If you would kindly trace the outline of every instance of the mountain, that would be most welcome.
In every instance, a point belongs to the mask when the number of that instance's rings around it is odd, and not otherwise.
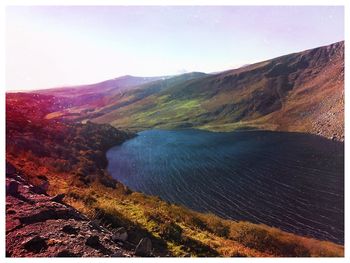
[[[273,59],[216,74],[193,73],[152,81],[135,86],[131,89],[125,89],[121,92],[105,95],[98,104],[87,100],[78,107],[57,115],[61,117],[72,112],[81,119],[89,119],[97,123],[109,123],[116,127],[137,130],[156,128],[176,128],[191,127],[211,130],[228,131],[239,129],[261,129],[287,131],[308,132],[339,140],[344,140],[344,42],[339,42],[330,45],[283,56]],[[52,95],[57,93],[48,92]]]
[[[127,86],[132,82],[128,81],[122,83],[130,83],[124,86],[123,85],[115,86],[115,81],[111,84],[100,84],[106,82],[75,88],[64,88],[57,90],[52,90],[39,91],[40,95],[46,95],[55,96],[60,98],[64,98],[65,104],[70,104],[70,106],[65,106],[63,110],[55,112],[46,117],[51,118],[61,118],[88,119],[90,120],[131,104],[174,86],[179,85],[184,82],[205,76],[207,75],[205,73],[193,72],[171,77],[147,78],[141,78],[141,80],[137,77],[137,81],[142,83],[135,86]],[[136,83],[135,81],[135,77],[128,77],[134,80],[132,83]],[[123,79],[125,77],[122,77],[117,80]],[[111,83],[111,81],[107,81],[107,83]],[[104,87],[112,87],[113,88],[106,88]]]
[[[130,92],[113,104],[121,106],[94,119],[98,123],[110,123],[117,127],[138,129],[159,128],[170,128],[193,127],[214,130],[232,130],[242,128],[308,132],[342,140],[344,135],[343,119],[344,115],[344,42],[339,42],[331,45],[284,56],[215,75],[209,75],[175,84],[168,88],[141,98],[129,104],[124,102],[131,100],[139,90]],[[122,106],[119,101],[123,101]]]
[[[130,90],[139,85],[158,80],[163,80],[168,78],[171,76],[151,77],[139,77],[127,75],[123,76],[117,78],[108,80],[93,84],[64,87],[57,88],[47,89],[36,91],[36,93],[43,94],[48,94],[58,96],[68,97],[84,95],[89,94],[104,93],[120,91]]]
[[[57,97],[62,99],[70,105],[64,108],[70,108],[80,106],[87,105],[98,107],[105,104],[105,98],[111,97],[115,95],[132,89],[146,83],[158,80],[165,80],[171,76],[151,77],[138,77],[127,75],[117,78],[108,80],[93,84],[85,85],[73,86],[56,88],[40,90],[32,92],[41,95],[48,95]]]

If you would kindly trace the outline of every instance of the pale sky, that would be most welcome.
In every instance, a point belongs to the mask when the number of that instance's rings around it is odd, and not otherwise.
[[[7,7],[6,44],[6,90],[26,90],[94,83],[124,75],[147,76],[169,75],[192,71],[213,72],[230,69],[286,54],[333,43],[344,39],[344,7],[318,7],[296,6],[292,7],[250,6],[227,6],[223,7],[203,6],[124,7],[112,6],[70,6],[22,7]]]

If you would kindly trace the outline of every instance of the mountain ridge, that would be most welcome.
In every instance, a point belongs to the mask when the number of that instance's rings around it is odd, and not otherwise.
[[[98,123],[110,123],[115,127],[139,130],[154,128],[176,128],[189,127],[213,130],[228,131],[243,128],[306,132],[312,133],[339,140],[344,140],[343,116],[344,94],[344,42],[339,42],[334,44],[287,55],[217,74],[208,75],[180,83],[158,93],[149,95],[127,106],[119,107],[117,111],[106,112],[91,120]],[[129,100],[126,94],[122,100]],[[133,96],[131,91],[129,97]]]
[[[344,40],[333,44],[277,57],[272,59],[213,74],[209,74],[194,72],[181,75],[149,78],[124,76],[115,79],[122,82],[120,87],[110,83],[115,80],[109,80],[95,84],[86,85],[81,88],[38,91],[39,94],[51,95],[70,99],[70,106],[49,115],[48,118],[66,118],[84,121],[89,120],[98,123],[109,123],[118,128],[127,129],[136,131],[155,128],[184,128],[189,127],[217,131],[232,131],[238,129],[256,129],[313,133],[332,139],[343,141],[344,137]],[[135,79],[123,84],[123,79]],[[109,83],[103,88],[104,83]]]

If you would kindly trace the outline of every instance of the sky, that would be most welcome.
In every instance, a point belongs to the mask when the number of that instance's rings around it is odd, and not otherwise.
[[[6,10],[6,90],[30,90],[93,83],[125,75],[144,76],[153,76],[170,75],[196,71],[209,73],[230,69],[279,56],[344,40],[344,9],[340,6],[180,6],[25,6],[8,6]]]

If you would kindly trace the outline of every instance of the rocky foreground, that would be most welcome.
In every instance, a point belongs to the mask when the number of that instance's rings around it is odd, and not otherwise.
[[[7,172],[6,178],[6,257],[116,257],[151,256],[151,241],[147,238],[142,239],[136,248],[127,242],[128,234],[124,228],[117,229],[112,232],[97,223],[83,215],[73,208],[63,202],[64,195],[49,196],[45,192],[45,184],[39,187],[34,186],[27,182],[23,175],[10,167]]]

